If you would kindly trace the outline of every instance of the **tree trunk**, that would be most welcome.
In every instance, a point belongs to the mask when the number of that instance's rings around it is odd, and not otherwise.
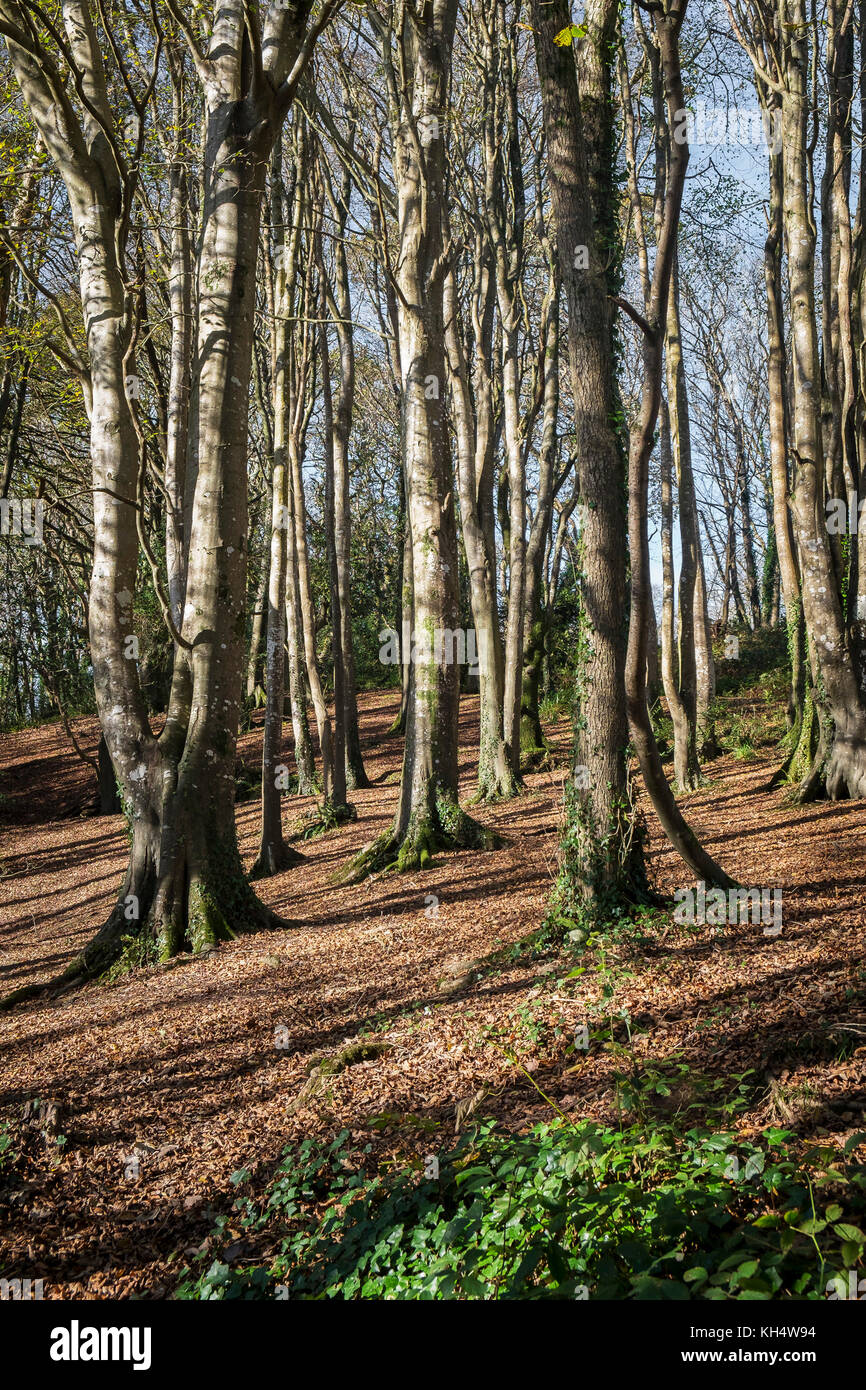
[[[641,899],[645,894],[642,844],[634,823],[628,776],[628,733],[624,688],[626,577],[625,463],[613,422],[616,411],[609,276],[618,262],[613,195],[607,179],[600,180],[608,199],[592,209],[589,172],[603,163],[607,173],[612,167],[612,108],[610,92],[610,43],[604,37],[614,8],[606,6],[600,23],[589,30],[594,51],[586,56],[604,113],[595,141],[587,151],[573,52],[555,41],[571,20],[566,0],[532,0],[532,17],[548,154],[551,203],[559,261],[569,311],[568,340],[581,503],[581,635],[575,711],[575,778],[568,796],[569,824],[562,854],[558,892],[568,911],[599,913],[617,901]]]
[[[792,776],[797,758],[805,712],[806,682],[805,645],[800,580],[789,506],[788,463],[788,412],[786,385],[782,284],[783,209],[782,204],[782,153],[773,151],[770,156],[770,190],[769,223],[764,249],[764,278],[767,302],[769,425],[770,464],[773,499],[773,523],[785,616],[791,672],[787,715],[791,755],[777,777]],[[775,103],[769,109],[775,113],[779,106]],[[765,110],[770,99],[765,97]]]
[[[261,570],[255,596],[252,618],[252,628],[247,668],[246,689],[247,699],[253,703],[256,699],[256,692],[261,691],[264,674],[262,655],[263,638],[266,626],[270,549],[265,545],[261,563]]]
[[[106,72],[89,5],[68,0],[63,9],[68,57],[79,75],[74,94],[83,93],[80,117],[50,54],[7,38],[12,62],[41,135],[65,180],[73,217],[88,357],[95,550],[90,595],[90,643],[98,709],[109,752],[120,782],[130,827],[131,857],[116,906],[104,926],[55,984],[69,987],[122,962],[139,964],[210,946],[256,927],[276,925],[280,920],[256,898],[243,873],[234,822],[235,762],[246,636],[247,432],[260,211],[269,151],[295,88],[281,86],[298,59],[309,9],[305,3],[271,16],[257,49],[249,37],[258,23],[238,0],[225,0],[215,15],[208,52],[191,47],[204,91],[204,197],[197,272],[197,395],[194,485],[188,469],[187,490],[193,494],[182,633],[176,630],[165,594],[162,612],[176,642],[175,670],[165,726],[158,739],[151,732],[135,661],[128,657],[140,544],[139,515],[143,447],[127,377],[134,331],[133,297],[126,294],[125,241],[134,183],[106,132],[116,133]],[[0,18],[0,33],[10,14],[26,29],[18,4],[8,4]],[[8,1006],[45,986],[7,997]]]
[[[801,566],[803,611],[827,713],[832,716],[834,728],[825,766],[814,766],[800,791],[803,798],[813,796],[822,781],[829,799],[856,798],[866,795],[866,706],[855,672],[824,515],[820,373],[815,306],[815,231],[811,214],[807,171],[808,81],[808,31],[803,0],[793,0],[789,7],[792,23],[787,34],[787,85],[782,97],[783,213],[786,234],[793,366],[793,386],[791,432],[795,465],[792,501]],[[820,741],[817,757],[825,755]]]
[[[289,320],[293,301],[303,207],[303,189],[307,171],[303,145],[296,149],[293,198],[287,199],[283,185],[283,146],[281,138],[276,139],[271,164],[271,230],[274,258],[272,353],[273,432],[272,495],[266,650],[266,694],[262,764],[262,812],[260,846],[251,876],[264,877],[277,874],[303,858],[285,842],[282,826],[282,793],[287,783],[281,756],[285,685],[288,498],[289,484],[287,460],[287,383],[289,348]],[[284,228],[291,230],[287,241]]]
[[[677,481],[679,527],[681,556],[678,594],[677,653],[676,683],[682,719],[678,740],[675,727],[675,781],[682,792],[694,790],[701,784],[697,747],[697,684],[695,638],[696,623],[694,606],[698,564],[697,518],[692,464],[688,398],[680,329],[678,256],[675,252],[667,311],[665,351],[667,374],[671,446]]]
[[[322,175],[335,224],[334,249],[334,284],[323,274],[329,309],[337,332],[340,368],[339,382],[332,408],[331,446],[333,459],[333,527],[332,616],[336,623],[332,638],[339,649],[341,692],[337,706],[342,712],[343,739],[346,786],[351,789],[370,787],[361,755],[351,604],[351,524],[349,466],[349,446],[355,390],[355,358],[351,292],[345,242],[352,182],[346,174],[339,195],[333,192],[327,168],[323,166]],[[339,762],[341,755],[335,736],[335,757]],[[335,654],[335,699],[336,703],[336,658]]]
[[[546,756],[547,744],[540,722],[539,703],[545,632],[541,604],[544,559],[551,539],[558,443],[559,379],[560,366],[559,343],[560,322],[559,313],[560,277],[556,269],[555,254],[544,233],[541,237],[548,258],[550,279],[544,307],[544,329],[542,420],[542,433],[538,459],[539,475],[535,516],[532,521],[526,555],[526,579],[521,706],[521,758],[530,763]]]
[[[661,632],[661,667],[663,687],[672,722],[674,753],[674,780],[679,792],[687,792],[695,789],[699,782],[696,752],[696,727],[681,693],[676,630],[674,592],[672,456],[670,421],[667,401],[663,397],[660,408],[660,483],[661,505],[662,603]]]
[[[688,144],[671,140],[669,146],[669,168],[643,336],[643,377],[640,417],[632,433],[629,469],[629,546],[631,561],[631,609],[626,667],[626,684],[629,722],[644,781],[665,834],[690,869],[701,880],[722,888],[732,887],[732,880],[707,854],[682,816],[665,778],[648,715],[646,697],[648,605],[651,601],[648,529],[648,467],[661,400],[663,335],[688,154]],[[682,5],[654,13],[670,132],[675,128],[675,114],[685,109],[679,58],[679,33],[686,7]]]
[[[390,865],[402,870],[428,866],[438,846],[491,846],[497,838],[470,819],[458,806],[458,743],[459,673],[453,646],[459,620],[458,564],[453,471],[445,410],[444,283],[447,270],[444,239],[446,107],[457,0],[435,0],[423,10],[402,18],[403,29],[396,35],[376,16],[390,104],[400,239],[396,278],[399,302],[399,341],[402,387],[402,432],[408,520],[412,544],[413,628],[407,721],[399,804],[392,830],[356,858],[348,872],[353,878]],[[408,69],[399,81],[395,70],[394,37],[402,55],[411,55]]]
[[[475,629],[479,670],[479,702],[480,736],[477,800],[489,800],[513,795],[516,785],[503,734],[503,674],[495,578],[478,512],[476,466],[478,450],[478,417],[484,402],[472,402],[469,371],[457,317],[456,289],[453,272],[449,272],[445,286],[445,338],[451,383],[457,450],[457,466],[462,528],[469,580],[470,601]]]

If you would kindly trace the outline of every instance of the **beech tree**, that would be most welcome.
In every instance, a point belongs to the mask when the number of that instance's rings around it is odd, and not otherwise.
[[[750,58],[763,108],[777,111],[780,166],[771,171],[784,235],[791,347],[788,398],[789,451],[792,462],[789,498],[800,570],[799,593],[809,646],[811,689],[799,746],[812,759],[798,790],[801,800],[825,793],[832,800],[866,795],[866,698],[862,684],[863,604],[860,596],[862,553],[855,527],[847,556],[830,523],[828,504],[862,488],[862,460],[854,441],[863,412],[856,347],[863,329],[856,328],[850,312],[854,265],[860,261],[861,222],[853,239],[849,202],[853,79],[853,10],[830,6],[823,45],[801,0],[779,0],[779,4],[728,7],[735,34]],[[825,169],[819,218],[815,206],[812,123],[814,118],[811,74],[823,55],[825,59],[829,97]],[[822,235],[823,316],[818,313],[816,286],[817,221]],[[770,291],[770,314],[779,316],[775,278]],[[789,569],[789,592],[795,581]],[[825,394],[830,408],[825,421]]]
[[[90,417],[93,476],[94,556],[89,600],[91,653],[98,711],[130,821],[131,857],[116,907],[96,937],[63,974],[68,983],[106,969],[129,937],[138,960],[204,948],[236,932],[276,922],[247,885],[238,854],[234,816],[234,771],[246,639],[247,427],[260,212],[270,154],[318,36],[336,8],[327,0],[313,21],[308,0],[273,8],[264,20],[243,0],[221,0],[203,31],[175,3],[167,3],[173,32],[163,33],[154,12],[146,25],[133,8],[114,23],[84,0],[64,0],[61,23],[54,24],[37,5],[1,0],[0,25],[18,83],[43,143],[63,177],[75,229],[86,354],[78,364]],[[142,531],[139,523],[141,451],[129,378],[134,364],[141,298],[129,264],[130,225],[149,105],[165,47],[181,34],[187,46],[203,103],[201,229],[194,284],[196,334],[190,452],[186,463],[183,616],[179,627],[165,602],[165,616],[176,650],[169,709],[160,735],[151,728],[129,639]],[[147,52],[151,72],[142,74],[141,51]],[[138,52],[123,51],[130,35]]]
[[[415,8],[399,0],[384,13],[371,8],[369,18],[380,42],[388,100],[400,239],[395,271],[407,527],[411,540],[412,590],[412,651],[400,798],[393,829],[356,859],[353,869],[355,876],[395,863],[401,868],[427,865],[437,845],[490,847],[497,839],[459,808],[457,778],[459,671],[453,645],[459,628],[454,474],[445,408],[446,367],[444,325],[444,292],[450,249],[446,243],[446,144],[448,125],[448,83],[458,0],[429,0]]]

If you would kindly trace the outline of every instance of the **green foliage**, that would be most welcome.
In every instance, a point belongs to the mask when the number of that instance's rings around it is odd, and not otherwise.
[[[755,632],[741,631],[732,628],[730,632],[738,637],[739,649],[736,660],[725,658],[725,638],[714,647],[717,675],[717,695],[742,695],[758,686],[770,684],[776,698],[784,702],[787,698],[787,688],[789,680],[788,636],[784,628],[761,629]]]
[[[571,24],[558,32],[554,37],[554,42],[560,47],[572,46],[575,40],[586,36],[587,30],[585,25],[579,25]]]
[[[3,1123],[0,1127],[0,1173],[10,1169],[15,1165],[18,1156],[13,1147],[13,1139],[9,1123]]]
[[[789,634],[785,628],[738,633],[739,651],[736,660],[725,658],[724,640],[716,651],[718,700],[712,705],[711,716],[721,745],[740,760],[747,761],[757,756],[760,749],[779,743],[786,734],[785,712],[790,682],[790,672],[788,648]]]
[[[619,1129],[560,1117],[520,1137],[508,1136],[489,1120],[478,1125],[437,1162],[415,1158],[405,1169],[367,1175],[370,1147],[353,1152],[347,1130],[322,1147],[311,1140],[286,1151],[263,1197],[238,1198],[233,1218],[221,1217],[214,1234],[218,1243],[239,1226],[258,1242],[271,1236],[276,1253],[268,1265],[234,1269],[218,1258],[196,1276],[187,1269],[176,1297],[183,1299],[325,1298],[426,1300],[445,1299],[823,1299],[829,1281],[863,1265],[866,1198],[864,1173],[825,1147],[793,1156],[788,1131],[770,1128],[752,1140],[695,1127],[682,1134],[671,1125],[638,1123]]]
[[[572,697],[569,691],[565,689],[553,691],[539,700],[539,714],[542,721],[546,724],[553,724],[571,714]]]

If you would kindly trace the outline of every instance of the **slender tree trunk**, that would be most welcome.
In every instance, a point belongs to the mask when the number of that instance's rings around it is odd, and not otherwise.
[[[788,410],[787,406],[782,285],[783,210],[782,203],[782,152],[773,151],[770,156],[770,190],[769,223],[764,250],[764,279],[767,303],[769,424],[770,463],[773,498],[773,525],[785,612],[791,675],[787,716],[792,754],[779,775],[788,775],[793,767],[793,759],[799,745],[805,707],[806,687],[805,639],[799,573],[789,505],[788,462]],[[775,102],[770,109],[776,114],[778,106]],[[765,110],[770,98],[765,97]]]
[[[502,727],[503,691],[499,625],[495,581],[478,512],[476,468],[477,446],[477,407],[473,410],[469,374],[457,318],[456,289],[453,273],[449,271],[445,286],[445,338],[451,383],[457,450],[457,465],[463,539],[469,578],[470,601],[476,635],[479,671],[480,737],[478,783],[478,800],[494,799],[514,794],[515,782]]]
[[[660,695],[662,687],[661,683],[659,649],[659,634],[654,600],[651,592],[647,608],[648,629],[646,675],[648,709],[652,711]]]
[[[261,563],[260,575],[255,594],[250,645],[247,665],[246,692],[248,701],[255,702],[257,698],[256,691],[261,692],[264,675],[264,667],[262,657],[263,640],[266,626],[269,583],[270,547],[265,543]]]
[[[689,868],[703,881],[726,889],[733,882],[706,852],[682,816],[665,778],[647,710],[646,686],[648,606],[651,601],[649,548],[647,520],[649,458],[652,450],[661,397],[663,362],[663,335],[688,154],[687,143],[670,140],[667,181],[643,336],[643,380],[640,417],[632,433],[629,469],[629,547],[631,559],[631,614],[626,665],[626,688],[630,726],[644,781],[664,832]],[[657,11],[654,16],[670,131],[674,129],[676,113],[685,110],[679,55],[679,33],[685,13],[685,3]]]
[[[713,708],[716,695],[716,680],[715,661],[712,648],[712,631],[709,617],[704,565],[701,547],[698,542],[694,598],[695,630],[696,710],[697,743],[699,758],[710,759],[719,755],[715,734]],[[695,535],[700,536],[698,515],[695,507]]]
[[[286,627],[287,633],[288,689],[293,730],[294,754],[298,778],[298,795],[307,796],[315,794],[315,765],[309,726],[308,695],[304,680],[303,661],[303,642],[299,620],[300,607],[294,537],[294,514],[291,485],[288,489],[289,518],[286,537],[287,555]]]
[[[688,397],[680,329],[678,257],[675,253],[667,311],[665,352],[667,376],[671,448],[676,472],[681,560],[678,591],[676,684],[682,721],[678,737],[675,722],[675,780],[681,791],[692,791],[700,785],[700,774],[697,747],[697,683],[695,641],[696,626],[694,605],[698,563],[697,519],[692,465]]]
[[[571,20],[566,0],[533,0],[531,9],[548,154],[551,203],[560,267],[568,305],[568,342],[582,511],[581,538],[581,648],[575,712],[575,778],[569,797],[569,828],[562,858],[559,891],[577,908],[580,902],[596,913],[612,901],[644,896],[643,848],[633,822],[628,776],[628,735],[624,687],[626,575],[625,463],[613,422],[616,407],[609,273],[616,258],[612,199],[593,210],[591,203],[590,169],[612,167],[609,48],[604,20],[590,32],[596,50],[588,56],[605,115],[587,149],[573,52],[555,41]]]
[[[662,583],[661,648],[661,669],[663,686],[673,726],[675,784],[682,793],[694,790],[700,780],[696,760],[696,727],[681,693],[674,593],[672,453],[670,419],[667,401],[663,397],[660,408],[660,472]]]
[[[326,322],[323,317],[319,330],[322,385],[325,501],[325,534],[330,584],[332,645],[334,668],[333,775],[330,812],[343,818],[349,811],[347,800],[346,725],[345,671],[340,588],[340,568],[335,530],[336,502],[334,438],[334,418]]]
[[[334,642],[340,647],[341,691],[339,706],[342,712],[345,775],[348,788],[364,788],[370,786],[361,755],[357,697],[357,686],[351,608],[351,529],[349,451],[355,391],[355,357],[351,291],[345,242],[352,183],[347,174],[338,195],[333,191],[327,169],[322,169],[325,187],[335,223],[333,288],[325,275],[324,282],[339,345],[340,376],[332,413],[334,567],[332,574],[336,604],[334,614],[339,626],[334,630]],[[335,757],[339,760],[340,754],[335,737]]]
[[[316,721],[322,758],[322,779],[324,800],[329,803],[333,797],[334,773],[333,730],[323,691],[316,648],[316,629],[307,540],[307,523],[302,468],[303,448],[303,430],[297,419],[303,408],[302,398],[296,393],[292,408],[297,421],[290,430],[288,448],[290,462],[296,575],[296,593],[298,600],[304,659]]]
[[[182,51],[169,45],[169,64],[172,81],[173,117],[177,143],[169,173],[171,231],[169,285],[171,324],[170,373],[168,395],[165,472],[166,518],[166,560],[169,602],[174,623],[179,629],[182,623],[185,580],[184,506],[190,421],[189,396],[193,328],[191,218],[186,150],[190,127],[186,106],[185,66]]]
[[[560,285],[552,247],[547,247],[550,272],[550,281],[545,303],[543,374],[542,433],[538,460],[539,474],[535,515],[531,525],[526,557],[526,580],[521,707],[521,755],[524,760],[534,761],[546,755],[547,747],[539,716],[539,697],[544,651],[544,627],[541,604],[544,560],[551,536],[558,444],[559,379],[560,366],[559,345],[559,305]]]
[[[303,187],[307,173],[304,145],[296,147],[293,197],[286,198],[283,183],[283,146],[280,138],[276,139],[271,164],[271,213],[274,266],[272,349],[273,437],[269,581],[267,597],[266,692],[262,764],[262,812],[260,846],[251,876],[262,877],[276,874],[298,862],[302,857],[285,842],[282,826],[282,793],[288,782],[281,759],[285,685],[288,496],[289,484],[287,460],[287,384],[289,349],[289,320],[294,293],[303,205]]]
[[[491,846],[497,838],[472,821],[458,806],[458,743],[459,675],[453,644],[459,620],[457,541],[452,460],[444,402],[446,380],[444,303],[445,259],[444,224],[448,82],[458,0],[433,0],[411,18],[400,8],[397,34],[377,17],[389,97],[400,232],[399,258],[396,270],[403,414],[402,431],[408,519],[412,542],[413,642],[407,722],[399,803],[392,830],[355,860],[348,873],[356,878],[378,867],[426,868],[437,846]],[[395,36],[400,54],[412,56],[409,68],[398,80],[394,52]]]

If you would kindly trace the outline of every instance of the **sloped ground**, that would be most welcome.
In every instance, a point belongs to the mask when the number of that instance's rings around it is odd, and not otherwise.
[[[747,1072],[748,1109],[739,1123],[745,1135],[772,1121],[840,1142],[864,1126],[866,1006],[863,888],[866,881],[866,804],[792,806],[765,785],[777,759],[770,748],[745,764],[726,757],[710,765],[707,786],[688,800],[687,813],[711,851],[744,885],[783,890],[783,932],[769,937],[760,925],[678,927],[667,913],[650,919],[642,943],[626,937],[583,960],[587,973],[567,980],[575,959],[520,951],[488,960],[539,927],[556,870],[557,829],[569,738],[565,724],[553,729],[554,769],[529,775],[526,796],[477,811],[509,839],[500,852],[439,856],[429,872],[336,889],[329,880],[348,855],[386,828],[396,801],[401,741],[386,734],[397,708],[392,694],[362,696],[363,742],[372,789],[352,794],[360,820],[303,847],[308,862],[258,888],[297,929],[238,940],[207,959],[141,972],[0,1017],[2,1117],[10,1144],[0,1156],[0,1275],[45,1279],[45,1297],[161,1297],[231,1203],[235,1169],[267,1173],[287,1143],[345,1128],[373,1143],[378,1162],[399,1164],[451,1145],[456,1130],[474,1111],[520,1129],[551,1114],[547,1096],[566,1112],[611,1121],[617,1114],[618,1051],[593,1037],[588,1055],[572,1049],[576,1030],[608,1021],[610,1036],[624,1037],[623,1009],[633,1035],[630,1066],[688,1067],[665,1106],[700,1103],[700,1085]],[[0,738],[0,989],[53,976],[84,944],[108,911],[125,865],[122,821],[80,815],[92,794],[92,777],[54,726]],[[361,1040],[387,1047],[302,1095],[312,1059]],[[472,795],[478,702],[466,698],[461,714],[462,792]],[[658,885],[670,891],[688,877],[651,825],[650,866]],[[258,802],[237,807],[244,861],[251,864],[257,843]],[[245,735],[241,753],[252,768],[260,752],[260,733]],[[76,730],[92,749],[96,728],[82,720]],[[313,804],[295,798],[289,818]]]

